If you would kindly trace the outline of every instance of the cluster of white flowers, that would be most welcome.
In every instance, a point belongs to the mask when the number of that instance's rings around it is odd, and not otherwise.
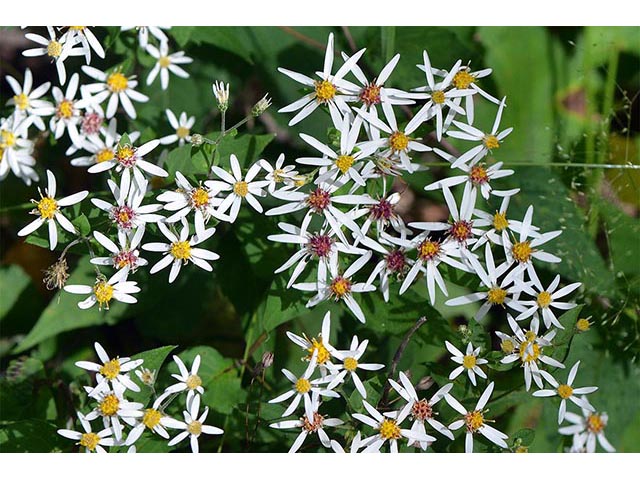
[[[171,375],[178,381],[164,390],[160,395],[156,395],[155,384],[158,372],[141,367],[143,359],[132,360],[128,357],[110,357],[99,343],[95,342],[95,349],[100,363],[85,361],[76,362],[76,366],[95,374],[96,385],[83,387],[89,398],[95,404],[93,409],[88,413],[77,412],[77,417],[84,431],[65,429],[58,430],[58,434],[75,441],[88,452],[106,453],[105,447],[128,447],[128,452],[136,452],[135,444],[146,430],[169,441],[168,446],[176,445],[189,437],[192,453],[199,453],[199,437],[203,434],[218,435],[223,433],[222,429],[205,424],[209,411],[208,406],[200,413],[201,396],[204,392],[201,379],[198,375],[200,356],[195,357],[190,372],[179,357],[174,355],[173,359],[180,373]],[[183,396],[185,393],[184,421],[173,418],[165,413],[165,409],[175,400]],[[142,403],[127,400],[127,395],[131,392],[141,392],[141,387],[150,391],[154,397],[146,408]],[[100,427],[91,426],[91,422],[99,418]],[[134,369],[139,382],[134,381],[130,374]],[[172,438],[166,428],[179,432]]]

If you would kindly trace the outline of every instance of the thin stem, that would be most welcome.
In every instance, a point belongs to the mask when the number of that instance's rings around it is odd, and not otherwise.
[[[348,44],[354,54],[357,50],[357,46],[352,35],[348,26],[341,26],[342,30],[344,34]]]
[[[279,29],[288,34],[294,37],[304,43],[323,52],[325,51],[325,45],[297,31],[290,27],[284,26],[280,26]]]
[[[221,110],[221,132],[225,132],[226,120],[226,109],[222,109],[224,110]]]

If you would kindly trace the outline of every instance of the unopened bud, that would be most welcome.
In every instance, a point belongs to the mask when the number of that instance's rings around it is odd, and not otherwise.
[[[252,109],[251,113],[253,117],[257,117],[259,116],[271,106],[271,99],[268,98],[268,94],[267,94],[254,105]]]
[[[271,366],[272,366],[274,359],[274,353],[268,351],[263,354],[261,362],[262,366],[265,370]]]
[[[191,140],[190,140],[192,145],[197,146],[201,145],[204,143],[204,139],[202,135],[198,134],[194,134],[191,136]]]
[[[228,109],[229,97],[229,83],[225,84],[217,80],[212,86],[213,92],[216,99],[218,103],[218,107],[220,111],[224,112]]]
[[[153,386],[155,382],[156,376],[156,371],[154,370],[152,371],[143,367],[135,371],[136,374],[142,383],[148,386]]]
[[[592,324],[590,321],[591,317],[586,317],[588,318],[583,318],[579,319],[576,323],[576,329],[580,334],[589,330]]]
[[[429,376],[424,376],[426,377],[421,378],[417,385],[415,386],[416,390],[426,390],[430,388],[434,383],[434,379]]]
[[[44,271],[43,282],[48,290],[59,289],[63,288],[69,276],[68,271],[68,266],[65,258],[63,257]]]

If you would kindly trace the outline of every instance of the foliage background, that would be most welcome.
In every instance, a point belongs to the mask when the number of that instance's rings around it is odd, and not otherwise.
[[[275,111],[300,96],[295,83],[276,71],[278,66],[310,74],[320,67],[327,33],[336,32],[336,51],[368,46],[365,60],[371,73],[379,70],[396,51],[403,56],[390,82],[405,89],[423,84],[423,75],[415,66],[426,48],[434,65],[447,68],[459,58],[476,68],[493,67],[493,74],[483,85],[492,95],[509,97],[502,124],[516,128],[497,158],[515,166],[516,174],[503,184],[522,187],[512,205],[514,217],[522,216],[530,203],[535,205],[534,221],[544,230],[565,229],[552,248],[564,261],[545,272],[547,278],[560,273],[565,281],[582,281],[580,317],[591,316],[595,327],[573,340],[567,366],[581,358],[580,384],[600,386],[591,403],[610,414],[606,437],[621,451],[640,451],[639,283],[640,265],[638,170],[589,168],[567,164],[637,164],[640,145],[637,96],[640,89],[640,34],[638,28],[448,27],[173,27],[169,33],[176,45],[194,59],[188,81],[173,77],[167,92],[156,84],[140,89],[152,99],[138,108],[138,120],[129,122],[129,130],[141,130],[143,141],[171,133],[164,114],[166,108],[197,116],[195,132],[209,133],[220,129],[210,84],[216,79],[230,82],[232,103],[228,123],[241,118],[264,93],[270,92],[275,106],[244,132],[225,140],[216,154],[225,160],[232,151],[246,164],[262,157],[272,161],[285,151],[289,163],[306,151],[299,131],[324,139],[330,121],[319,113],[293,127],[286,127],[290,116]],[[327,303],[307,311],[302,293],[284,288],[287,280],[272,273],[292,252],[265,239],[276,230],[275,222],[245,208],[236,224],[222,226],[208,245],[221,255],[212,275],[192,267],[184,270],[175,284],[167,285],[166,275],[141,272],[139,302],[131,307],[116,305],[107,312],[77,310],[77,296],[45,290],[41,271],[56,260],[55,253],[17,239],[16,232],[29,220],[25,203],[36,191],[10,175],[0,186],[0,451],[73,451],[73,444],[55,434],[82,404],[81,386],[90,380],[73,362],[93,357],[92,343],[99,340],[108,352],[124,356],[145,351],[146,367],[159,366],[171,351],[190,361],[198,352],[203,356],[204,402],[212,409],[211,424],[225,428],[225,436],[200,440],[205,451],[286,451],[296,434],[270,430],[266,424],[279,416],[283,408],[263,403],[281,392],[285,384],[280,368],[300,371],[301,351],[286,339],[285,330],[317,334]],[[428,306],[424,285],[384,304],[378,292],[362,299],[368,323],[361,325],[338,305],[332,305],[332,342],[345,348],[352,334],[371,339],[367,360],[389,364],[403,336],[421,315],[429,317],[405,352],[399,366],[416,380],[430,374],[436,381],[451,370],[443,340],[459,338],[459,326],[467,323],[474,310],[445,307],[441,296],[435,309]],[[490,405],[498,427],[510,435],[527,428],[536,430],[529,451],[562,452],[564,439],[557,434],[556,405],[517,390]],[[94,65],[105,69],[117,62],[144,82],[153,60],[138,48],[136,38],[111,27],[97,29],[107,48],[107,60]],[[63,179],[63,192],[105,188],[82,169],[71,167],[63,152],[68,146],[40,137],[36,156],[42,173],[48,167]],[[34,69],[35,85],[53,77],[53,67],[21,57],[23,31],[3,28],[0,33],[2,79],[7,73],[20,79],[26,65]],[[408,178],[406,219],[423,219],[441,213],[441,199],[422,190],[423,185],[448,174],[447,169],[435,168]],[[171,151],[166,163],[171,173],[202,170],[203,153],[185,147]],[[81,247],[73,247],[70,256],[73,283],[92,282],[91,272]],[[275,365],[266,372],[263,389],[251,374],[265,351],[275,352]],[[519,370],[494,373],[498,396],[521,379]],[[165,443],[145,436],[138,451],[169,451]],[[450,295],[455,296],[475,286],[450,276]],[[461,439],[434,443],[435,450],[462,451]],[[487,327],[505,330],[504,314],[490,318]],[[384,375],[367,384],[376,400]],[[487,125],[493,112],[479,110],[476,124]],[[491,343],[484,330],[472,325],[474,338]],[[172,367],[165,367],[158,383],[165,385]],[[82,210],[89,222],[95,222],[87,201]],[[4,82],[0,93],[4,104],[10,91]],[[360,410],[359,400],[353,398],[346,408]],[[308,443],[304,451],[321,451],[318,444]],[[575,321],[578,313],[573,311],[564,321]],[[461,389],[460,398],[474,397]]]

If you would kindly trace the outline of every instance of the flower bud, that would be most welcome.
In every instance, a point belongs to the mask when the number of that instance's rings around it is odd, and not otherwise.
[[[271,103],[271,99],[268,98],[268,94],[266,94],[263,98],[258,101],[253,107],[251,113],[253,117],[257,117],[259,116],[270,107]]]

